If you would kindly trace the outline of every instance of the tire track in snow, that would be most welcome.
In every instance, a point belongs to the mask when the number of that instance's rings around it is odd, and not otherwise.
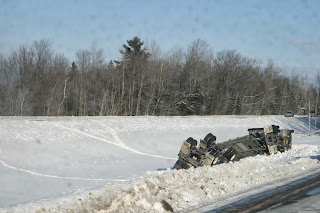
[[[54,175],[50,175],[38,173],[30,170],[18,168],[13,166],[8,165],[8,164],[1,160],[0,159],[0,163],[4,166],[11,169],[27,173],[32,175],[44,177],[53,178],[62,179],[73,180],[77,180],[94,181],[101,181],[118,182],[128,182],[131,180],[115,179],[108,179],[94,178],[90,178],[72,177],[58,176]]]
[[[63,126],[64,125],[56,124],[52,124],[58,127],[62,128],[79,133],[84,135],[88,137],[94,138],[94,139],[102,141],[108,143],[112,144],[119,147],[135,153],[141,155],[143,155],[151,157],[166,159],[173,160],[177,160],[177,158],[174,158],[157,155],[150,154],[142,152],[139,151],[125,145],[118,136],[113,129],[110,128],[109,130],[114,138],[116,142],[113,142],[102,137],[98,137],[94,135],[81,131],[77,129],[72,128]]]

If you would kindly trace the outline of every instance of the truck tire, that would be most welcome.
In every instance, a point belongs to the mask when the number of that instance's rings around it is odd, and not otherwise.
[[[211,133],[209,133],[209,135],[208,133],[204,139],[204,141],[208,142],[207,143],[207,147],[211,147],[214,143],[215,140],[216,142],[216,136],[215,136]]]
[[[190,137],[185,141],[191,144],[191,146],[197,146],[197,141],[191,137]]]
[[[232,148],[230,148],[222,155],[230,161],[234,160],[236,156],[236,151]]]

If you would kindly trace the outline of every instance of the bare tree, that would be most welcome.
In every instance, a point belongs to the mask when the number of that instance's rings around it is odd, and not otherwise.
[[[61,54],[55,54],[50,42],[46,40],[35,41],[30,45],[22,45],[5,56],[0,54],[0,115],[136,115],[195,115],[218,114],[282,114],[284,110],[294,110],[300,114],[310,99],[312,105],[316,106],[320,90],[320,74],[318,73],[316,82],[312,83],[307,79],[298,75],[286,76],[282,71],[270,61],[265,67],[262,62],[244,56],[234,50],[224,50],[214,54],[207,42],[199,39],[191,43],[185,50],[177,48],[171,50],[166,53],[162,53],[160,47],[154,42],[146,47],[139,37],[135,37],[122,46],[120,52],[122,56],[121,60],[106,64],[103,49],[80,50],[76,52],[76,60],[71,67],[67,58]]]

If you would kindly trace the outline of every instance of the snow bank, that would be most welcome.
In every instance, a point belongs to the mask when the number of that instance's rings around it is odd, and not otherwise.
[[[320,155],[319,146],[294,146],[293,150],[285,154],[279,154],[271,156],[258,156],[249,158],[233,163],[211,167],[166,172],[162,174],[154,173],[154,176],[147,178],[140,182],[134,184],[130,189],[122,191],[111,203],[110,207],[105,210],[97,211],[102,213],[111,212],[164,212],[165,205],[162,203],[167,203],[175,211],[182,210],[191,206],[197,206],[225,197],[238,190],[249,189],[258,184],[265,183],[270,183],[270,180],[274,181],[286,177],[300,174],[320,167],[319,160],[302,157],[311,153],[316,156]]]
[[[67,199],[59,202],[42,202],[28,206],[18,207],[7,212],[96,212],[102,213],[117,212],[156,212],[179,211],[193,206],[197,206],[226,198],[239,191],[248,190],[259,185],[272,185],[279,181],[286,179],[292,180],[296,176],[313,171],[320,168],[320,163],[318,158],[320,155],[320,146],[314,145],[294,145],[292,150],[285,153],[281,153],[268,156],[260,156],[250,157],[237,162],[202,168],[183,170],[171,170],[155,172],[149,172],[142,178],[121,186],[115,186],[91,192],[85,196],[84,195]]]

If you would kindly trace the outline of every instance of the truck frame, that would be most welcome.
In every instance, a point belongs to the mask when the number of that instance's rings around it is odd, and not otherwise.
[[[245,136],[240,137],[219,143],[216,142],[216,136],[210,133],[198,144],[196,140],[190,137],[182,143],[182,145],[178,155],[179,157],[173,168],[176,169],[187,169],[191,167],[211,166],[223,163],[227,163],[230,161],[237,161],[246,157],[266,154],[268,155],[273,154],[291,149],[292,145],[292,134],[295,130],[284,129],[280,130],[279,126],[275,125],[270,125],[263,128],[254,128],[248,129],[249,134]]]

